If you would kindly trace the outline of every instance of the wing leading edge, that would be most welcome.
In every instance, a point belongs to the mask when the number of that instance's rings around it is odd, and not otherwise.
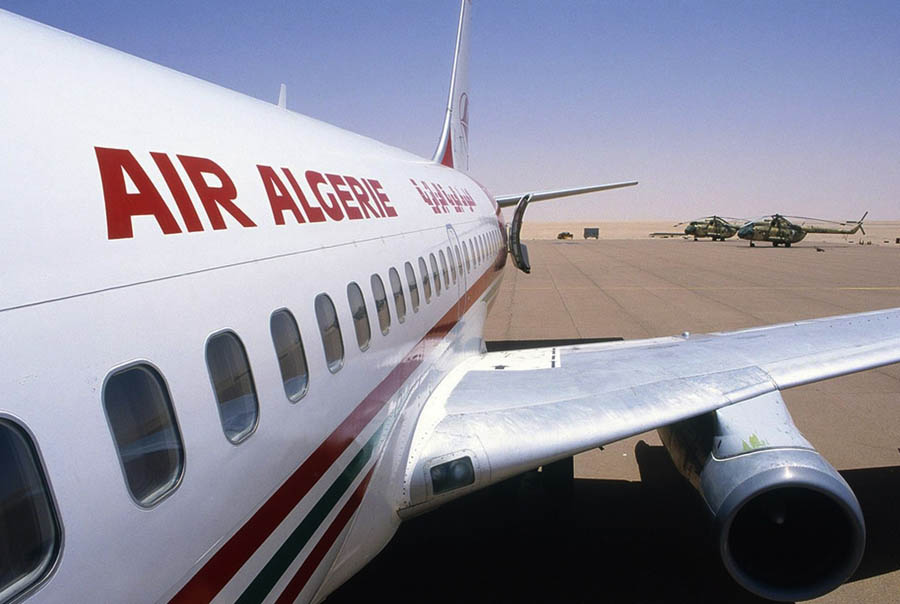
[[[429,400],[418,424],[407,468],[405,514],[412,515],[466,493],[553,461],[634,435],[776,391],[863,370],[900,362],[900,308],[723,333],[491,353],[466,361],[449,374]],[[443,492],[434,486],[435,467],[463,457],[471,460],[469,484]]]
[[[608,190],[638,185],[637,181],[624,182],[554,190],[531,193],[530,202],[536,202],[577,195]],[[519,194],[494,197],[500,208],[513,206],[518,203],[520,199],[530,193]]]

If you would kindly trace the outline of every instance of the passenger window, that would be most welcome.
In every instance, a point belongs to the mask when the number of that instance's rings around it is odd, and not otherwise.
[[[448,246],[446,249],[446,256],[449,263],[449,267],[452,277],[452,283],[455,284],[457,280],[456,270],[455,266],[454,259],[451,248]],[[441,259],[442,263],[445,267],[444,271],[446,277],[447,270],[444,264],[444,255],[442,251],[441,255]],[[449,282],[446,286],[449,287]]]
[[[410,262],[405,262],[405,271],[407,278],[413,312],[417,312],[419,307],[419,297],[417,283],[414,270]]]
[[[424,259],[421,256],[418,261],[420,273],[422,277],[424,297],[426,303],[430,303],[431,293],[431,289],[430,280],[427,267]]]
[[[432,274],[435,290],[435,295],[440,295],[441,291],[441,280],[436,259],[433,253],[429,255],[432,270]]]
[[[458,272],[461,280],[463,276],[463,265],[462,256],[458,245],[454,245],[456,260],[458,267]]]
[[[398,320],[401,324],[405,321],[406,307],[405,298],[403,293],[401,280],[397,270],[392,267],[389,271],[389,276]]]
[[[391,321],[390,312],[382,279],[378,274],[373,274],[370,279],[372,291],[376,306],[376,312],[379,320],[379,324],[382,334],[386,335],[389,333]]]
[[[465,257],[466,267],[466,271],[469,272],[471,271],[470,257],[470,253],[465,241],[463,240],[462,245]]]
[[[292,402],[296,402],[305,395],[308,388],[308,370],[302,340],[294,316],[286,309],[275,310],[270,319],[270,329],[286,396]]]
[[[450,286],[449,270],[448,269],[445,256],[443,250],[439,250],[439,257],[441,272],[443,276],[444,280],[444,286],[447,290]]]
[[[0,601],[8,602],[43,579],[50,571],[59,552],[61,541],[60,524],[37,453],[28,434],[13,422],[5,419],[0,419]]]
[[[328,294],[321,293],[315,298],[315,311],[322,339],[328,370],[335,374],[342,367],[344,351],[339,323],[335,308]]]
[[[206,349],[206,359],[216,398],[222,426],[226,436],[231,443],[236,444],[248,437],[256,428],[259,409],[255,387],[247,356],[242,343],[234,332],[225,331],[210,337]]]
[[[347,295],[355,330],[357,340],[360,350],[364,351],[369,347],[371,333],[367,311],[362,293],[359,287],[355,282],[351,282],[347,288]]]
[[[157,370],[146,364],[138,364],[117,371],[108,377],[103,392],[104,408],[116,446],[128,489],[136,503],[143,507],[150,507],[159,501],[177,486],[183,473],[184,465],[183,447],[168,390]]]

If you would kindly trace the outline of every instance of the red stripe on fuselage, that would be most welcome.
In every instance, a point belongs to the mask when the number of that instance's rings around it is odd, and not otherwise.
[[[303,563],[276,601],[276,604],[287,604],[294,601],[306,585],[314,572],[334,543],[361,503],[368,484],[374,472],[374,466],[363,480]]]
[[[455,304],[414,347],[410,353],[394,368],[338,427],[300,466],[238,531],[219,549],[169,602],[184,603],[209,602],[226,584],[334,463],[344,450],[350,445],[412,373],[422,362],[425,356],[457,323]],[[503,266],[495,262],[462,297],[465,302],[464,314],[479,298]],[[497,254],[505,254],[503,250]]]

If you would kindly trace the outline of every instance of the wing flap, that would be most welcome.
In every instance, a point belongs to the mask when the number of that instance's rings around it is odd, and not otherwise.
[[[429,400],[417,426],[408,467],[406,514],[426,509],[470,491],[573,454],[756,397],[766,393],[900,361],[900,308],[726,333],[488,353],[465,362],[451,372]],[[472,482],[435,495],[430,470],[437,464],[469,457],[474,475]]]

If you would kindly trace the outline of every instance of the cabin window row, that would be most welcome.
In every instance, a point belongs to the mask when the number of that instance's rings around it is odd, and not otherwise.
[[[108,376],[103,392],[104,407],[129,492],[136,503],[143,507],[153,507],[179,485],[184,469],[184,449],[169,389],[160,371],[149,363],[141,362],[117,369]],[[240,444],[255,431],[259,420],[259,402],[248,355],[238,335],[229,329],[209,336],[205,350],[208,373],[224,435],[234,445]],[[296,320],[288,309],[282,308],[273,312],[270,318],[270,332],[286,398],[293,403],[299,401],[309,390],[309,375],[304,346]],[[343,337],[336,307],[329,294],[321,293],[314,299],[314,311],[329,372],[336,373],[343,367],[345,354]],[[456,268],[451,271],[446,259],[454,253],[448,248],[418,259],[422,289],[426,302],[456,281]],[[365,293],[358,283],[350,282],[345,290],[357,345],[362,352],[371,346],[372,332]],[[392,318],[384,282],[378,273],[371,275],[369,284],[379,331],[385,336],[390,332]],[[392,266],[387,274],[398,322],[404,323],[407,312],[406,298],[399,272]],[[419,310],[418,282],[411,263],[407,262],[404,267],[408,282],[412,312]],[[462,266],[457,247],[457,266]]]
[[[103,406],[129,493],[140,507],[151,507],[175,490],[184,474],[184,447],[168,386],[158,368],[144,361],[117,368],[107,378],[103,388]],[[0,417],[0,596],[0,603],[16,599],[48,576],[60,552],[63,528],[35,442],[25,428],[12,419]],[[205,354],[209,377],[224,435],[232,444],[240,444],[254,432],[259,420],[259,403],[247,353],[237,333],[225,329],[208,337]],[[466,273],[491,250],[499,250],[501,238],[495,232],[462,242],[462,254],[458,245],[451,246],[417,259],[425,302],[462,278],[464,257]],[[309,375],[304,347],[296,319],[287,308],[275,310],[270,317],[270,332],[286,398],[294,404],[304,397],[309,387]],[[322,293],[315,298],[314,307],[328,370],[338,372],[344,363],[344,348],[336,309],[329,295]],[[388,281],[398,323],[404,323],[409,309],[417,313],[420,306],[419,287],[413,265],[408,261],[403,266],[409,294],[408,307],[400,272],[392,266],[388,272]],[[347,297],[359,350],[369,349],[371,334],[365,297],[359,285],[352,281],[347,287]],[[391,313],[384,281],[378,273],[371,275],[369,284],[380,332],[386,337],[391,329]]]

